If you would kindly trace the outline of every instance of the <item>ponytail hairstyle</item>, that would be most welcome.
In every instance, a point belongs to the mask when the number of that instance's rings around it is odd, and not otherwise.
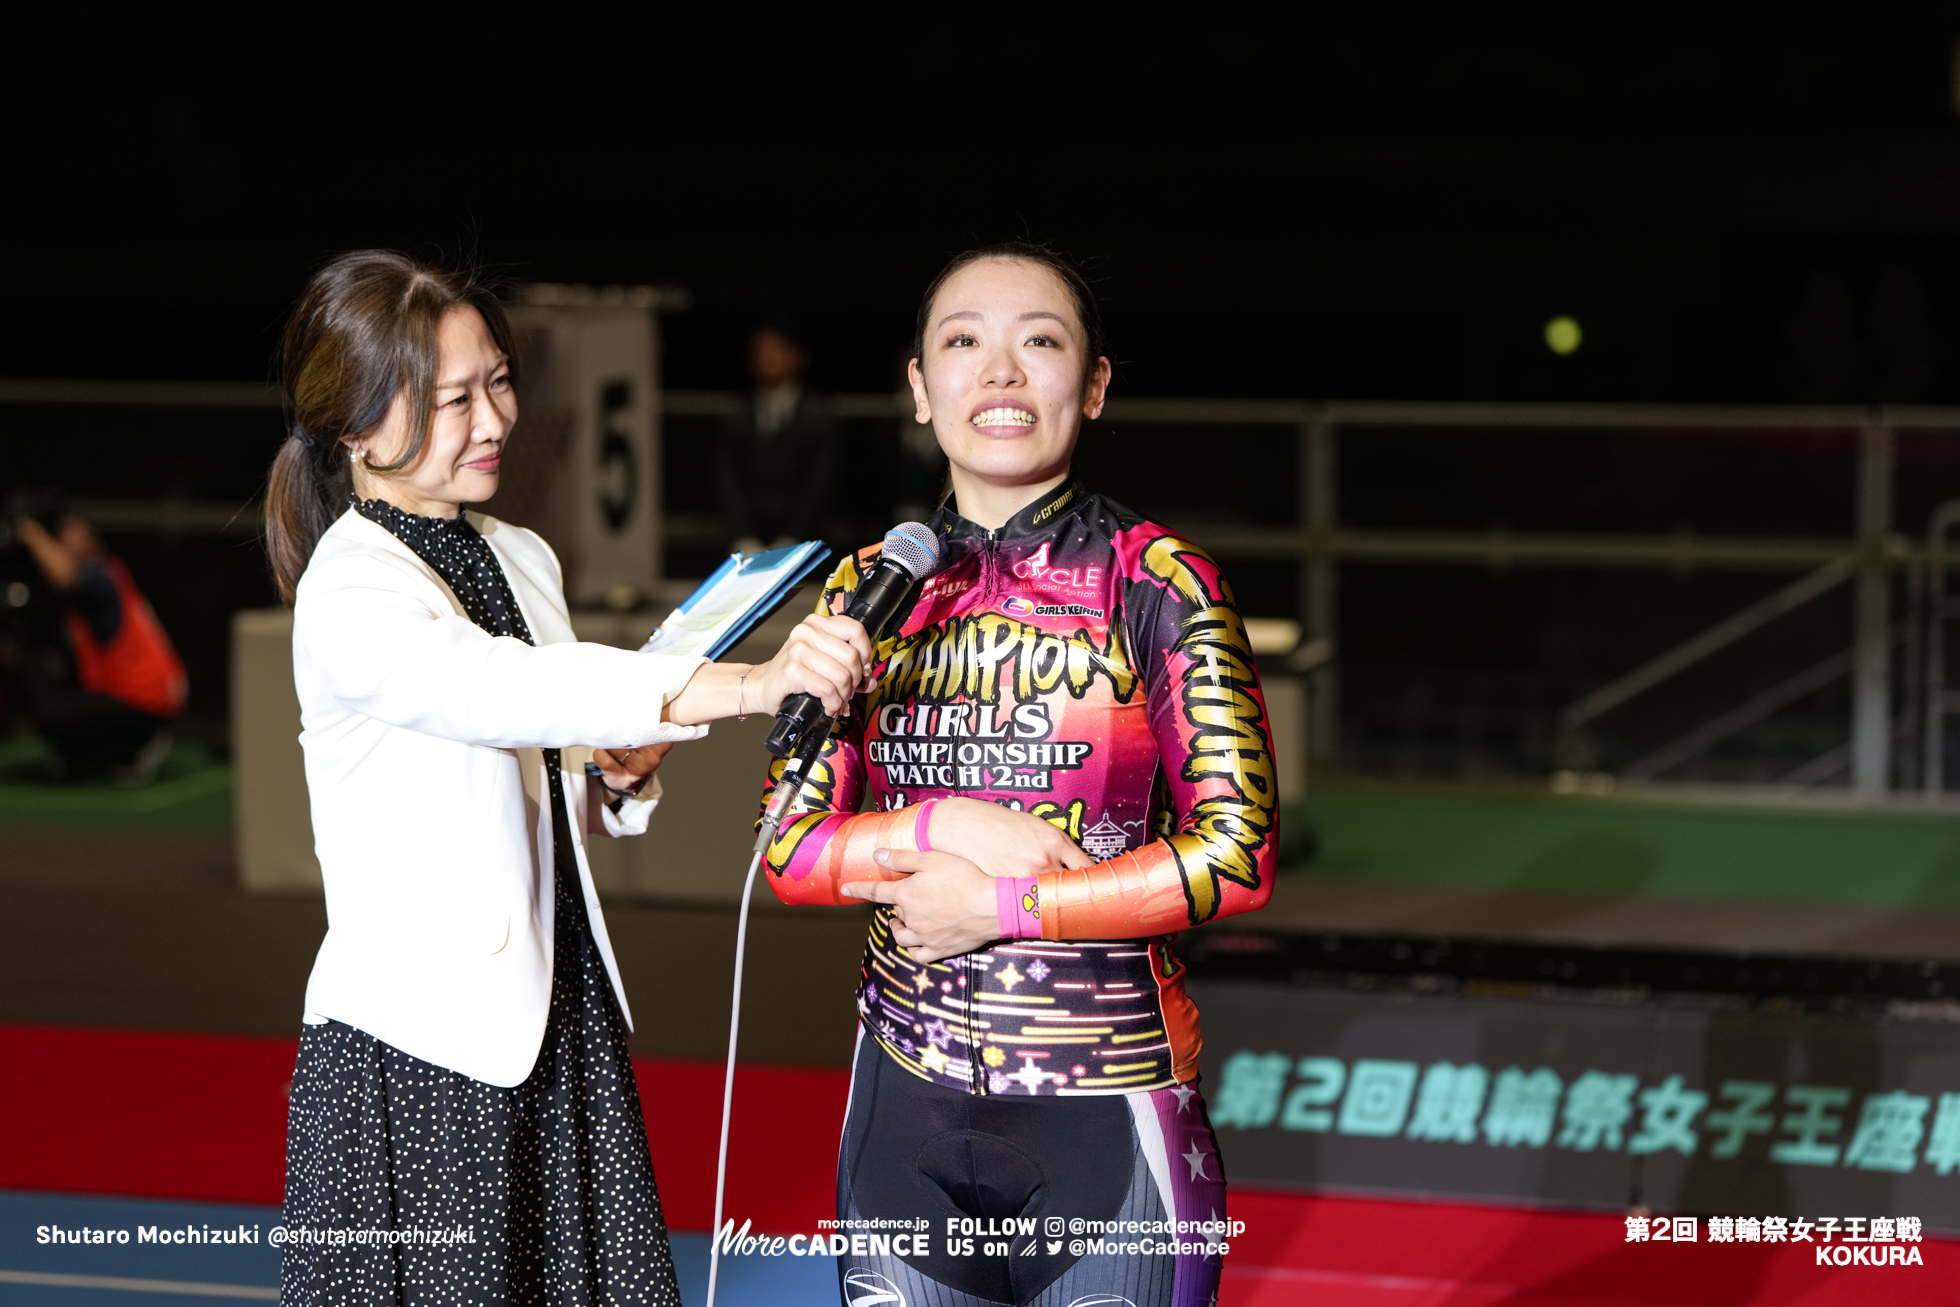
[[[515,376],[514,338],[506,313],[490,285],[473,271],[434,266],[390,250],[362,250],[335,256],[313,276],[287,323],[280,348],[280,383],[288,431],[271,466],[265,504],[266,546],[282,601],[292,605],[299,581],[322,534],[344,512],[353,495],[349,441],[381,424],[398,395],[407,401],[409,440],[392,462],[366,465],[370,471],[386,475],[414,465],[422,453],[432,421],[437,369],[437,331],[442,316],[454,308],[475,308]]]
[[[1085,388],[1094,371],[1097,359],[1108,355],[1109,349],[1096,297],[1084,274],[1065,256],[1046,244],[1023,241],[1010,241],[968,250],[954,256],[928,284],[919,306],[910,357],[923,362],[925,338],[931,324],[929,320],[935,298],[948,280],[971,264],[984,261],[1026,262],[1048,270],[1063,284],[1076,311],[1085,336]]]

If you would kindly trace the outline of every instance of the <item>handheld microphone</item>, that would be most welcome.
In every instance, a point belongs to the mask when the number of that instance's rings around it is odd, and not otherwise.
[[[881,560],[868,578],[859,586],[845,615],[863,624],[875,646],[882,630],[899,609],[914,582],[931,575],[940,566],[941,546],[933,531],[922,523],[908,522],[891,529],[884,539]],[[812,694],[798,693],[783,701],[765,745],[773,757],[788,759],[807,730],[824,714],[821,701]]]

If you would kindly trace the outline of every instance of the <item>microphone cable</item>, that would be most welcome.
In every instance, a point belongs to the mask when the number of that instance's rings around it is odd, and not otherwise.
[[[815,696],[798,693],[782,704],[765,744],[770,753],[787,759],[781,778],[766,803],[752,859],[747,870],[739,909],[729,1034],[717,1162],[707,1307],[714,1307],[722,1242],[727,1152],[730,1128],[748,919],[754,881],[765,851],[787,819],[806,777],[835,725]],[[845,615],[863,623],[875,645],[880,633],[909,597],[914,583],[932,575],[942,563],[942,543],[926,523],[906,522],[890,530],[885,537],[878,565],[861,585]]]
[[[753,887],[764,854],[787,817],[809,769],[831,734],[833,719],[826,717],[804,732],[765,808],[758,837],[747,869],[739,907],[728,1040],[717,1161],[710,1261],[706,1307],[715,1307],[719,1262],[724,1235],[722,1227],[728,1147],[732,1114],[732,1091],[735,1076],[748,921]]]
[[[753,884],[763,855],[763,848],[758,846],[748,866],[739,908],[734,965],[734,978],[717,1161],[710,1262],[706,1303],[708,1307],[715,1307],[719,1258],[724,1235],[721,1227],[736,1057],[748,917]]]

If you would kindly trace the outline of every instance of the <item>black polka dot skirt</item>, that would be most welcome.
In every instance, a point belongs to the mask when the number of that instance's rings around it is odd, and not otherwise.
[[[303,1031],[291,1098],[284,1221],[288,1231],[322,1231],[330,1242],[288,1242],[283,1255],[281,1302],[312,1307],[487,1307],[494,1304],[680,1304],[621,1015],[572,875],[558,875],[555,896],[555,958],[550,1013],[538,1063],[527,1081],[513,1088],[492,1086],[410,1056],[351,1026],[332,1021]],[[563,837],[564,803],[554,756],[551,769],[559,867],[573,866]],[[390,1242],[360,1231],[400,1232]]]

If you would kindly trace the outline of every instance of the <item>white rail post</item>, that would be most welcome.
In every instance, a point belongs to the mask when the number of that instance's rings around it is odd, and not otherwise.
[[[1324,767],[1333,764],[1339,745],[1338,659],[1338,566],[1327,541],[1338,522],[1338,434],[1334,423],[1318,417],[1302,424],[1300,435],[1300,503],[1309,541],[1303,571],[1305,586],[1304,607],[1308,640],[1328,640],[1334,656],[1309,674],[1309,758],[1312,765]]]
[[[1892,430],[1875,422],[1861,429],[1857,489],[1857,524],[1862,554],[1856,586],[1856,618],[1853,667],[1852,785],[1859,798],[1880,799],[1889,790],[1891,765],[1890,606],[1891,575],[1884,558],[1885,540],[1891,528],[1893,492],[1894,447]]]
[[[1927,801],[1938,801],[1944,794],[1945,719],[1953,709],[1951,692],[1947,690],[1946,621],[1960,613],[1946,591],[1948,533],[1960,519],[1960,500],[1948,500],[1936,509],[1929,525],[1924,572],[1925,655],[1923,667],[1922,783]]]

